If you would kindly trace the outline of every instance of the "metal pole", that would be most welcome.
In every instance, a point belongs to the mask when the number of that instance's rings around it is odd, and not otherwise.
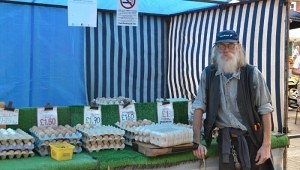
[[[288,132],[288,86],[289,68],[289,38],[290,20],[290,16],[289,12],[290,10],[291,0],[286,0],[286,19],[285,23],[286,27],[285,32],[285,87],[284,87],[286,94],[285,92],[284,113],[285,111],[284,118],[284,122],[283,133],[287,134]],[[287,147],[285,147],[283,158],[283,169],[286,170],[287,168]]]

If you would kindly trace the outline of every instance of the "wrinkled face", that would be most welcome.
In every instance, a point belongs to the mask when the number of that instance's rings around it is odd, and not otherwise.
[[[219,43],[215,45],[217,50],[216,60],[218,64],[218,67],[219,71],[226,73],[235,73],[238,69],[238,65],[239,61],[237,53],[237,43]]]
[[[231,55],[236,53],[236,44],[238,43],[218,43],[217,45],[216,43],[217,49],[221,57],[224,61],[228,61],[228,60],[232,59],[233,55]]]

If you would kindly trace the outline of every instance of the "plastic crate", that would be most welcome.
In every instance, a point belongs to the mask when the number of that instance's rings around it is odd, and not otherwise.
[[[73,152],[74,148],[74,146],[68,143],[59,143],[55,144],[50,144],[51,150],[51,156],[52,158],[57,160],[60,161],[64,160],[68,160],[72,159]]]

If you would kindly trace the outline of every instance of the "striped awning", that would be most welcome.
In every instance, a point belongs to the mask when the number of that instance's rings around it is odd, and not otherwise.
[[[240,36],[240,41],[243,45],[245,49],[248,62],[256,66],[262,73],[271,92],[274,111],[272,115],[274,131],[276,129],[282,133],[282,128],[284,114],[285,80],[284,72],[285,68],[285,35],[286,27],[285,23],[286,17],[286,6],[283,0],[264,0],[241,4],[235,4],[221,8],[217,8],[191,13],[179,15],[172,17],[170,26],[168,72],[168,87],[171,98],[192,98],[197,95],[198,84],[202,70],[210,63],[210,54],[212,46],[215,41],[216,33],[222,30],[229,29],[236,30]]]

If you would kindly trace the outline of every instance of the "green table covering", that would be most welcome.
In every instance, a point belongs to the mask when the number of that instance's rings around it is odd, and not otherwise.
[[[78,154],[73,154],[72,160],[60,161],[58,161],[54,159],[49,156],[41,157],[38,154],[33,157],[16,159],[17,158],[11,159],[0,160],[0,169],[3,170],[69,170],[67,169],[74,170],[88,170],[97,169],[98,161],[86,153],[82,153]]]

